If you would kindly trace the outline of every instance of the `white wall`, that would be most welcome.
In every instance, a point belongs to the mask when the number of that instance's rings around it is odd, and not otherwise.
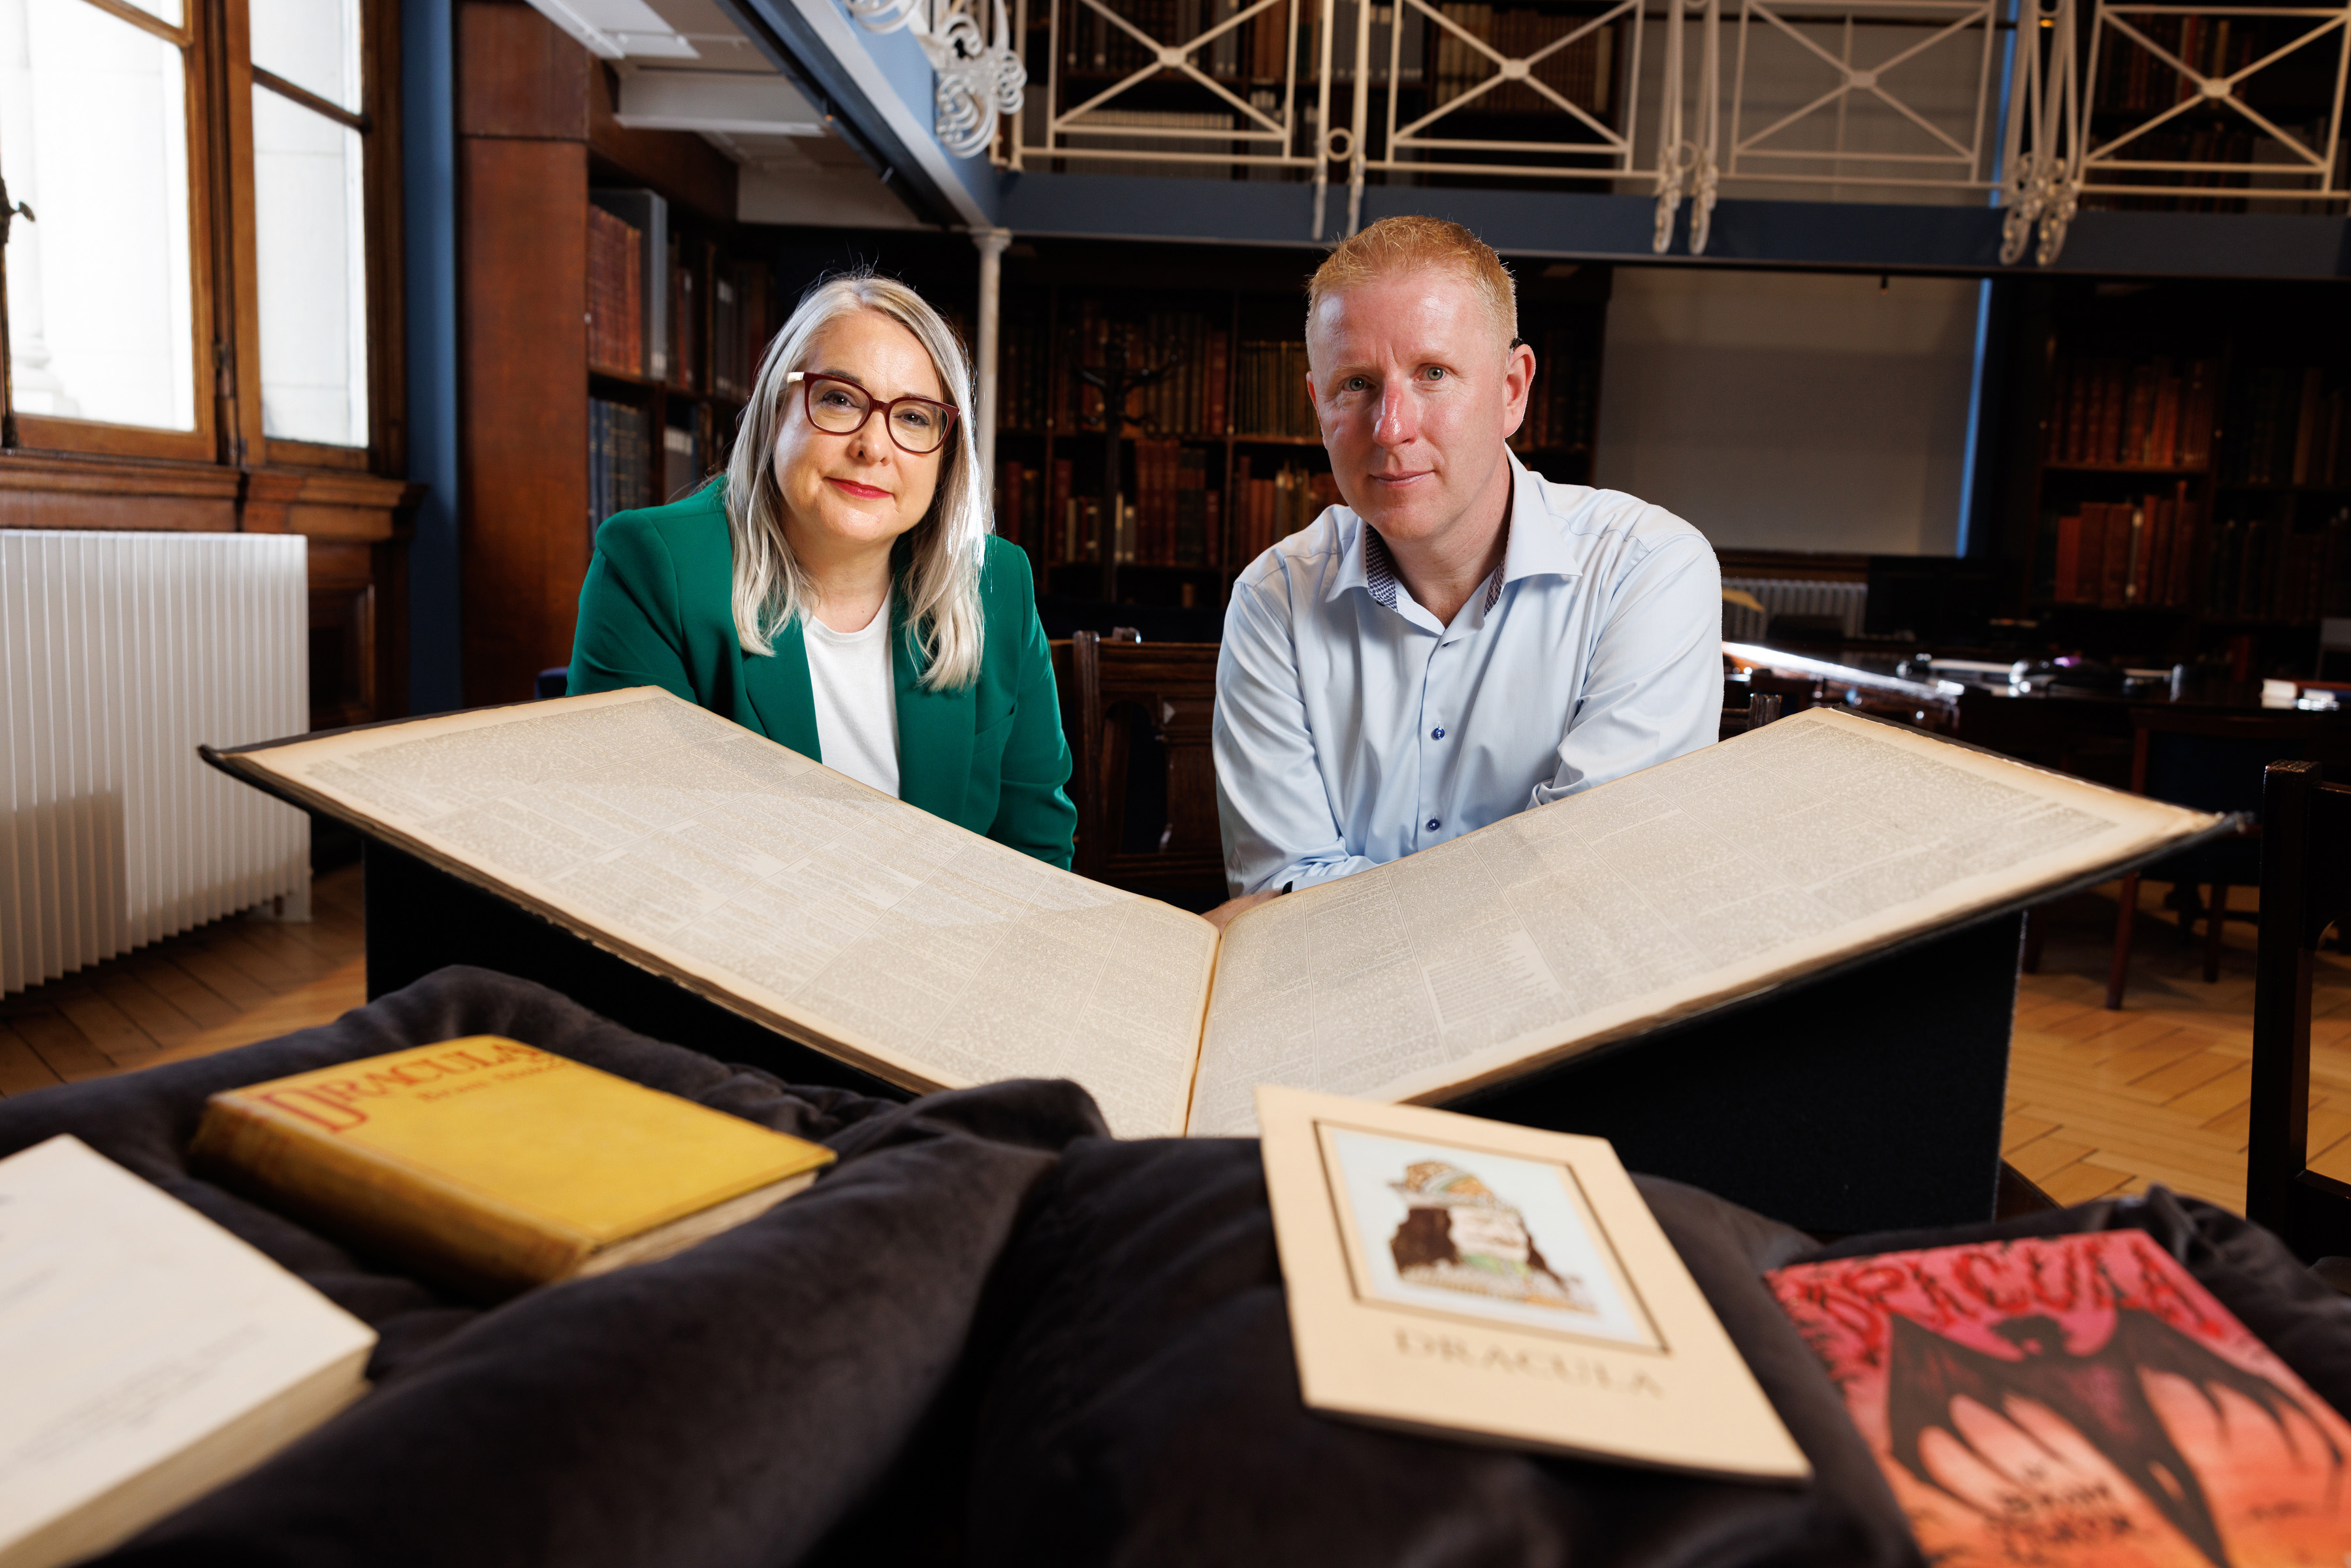
[[[1719,547],[1946,555],[1956,550],[1979,286],[1968,280],[1893,278],[1882,293],[1878,277],[1626,267],[1617,270],[1608,315],[1596,465],[1598,482],[1666,507],[1694,523]]]

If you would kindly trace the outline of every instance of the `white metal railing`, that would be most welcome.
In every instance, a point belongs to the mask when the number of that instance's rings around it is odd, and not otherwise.
[[[1857,0],[1824,7],[1811,0],[1742,0],[1724,178],[1821,184],[1865,184],[1988,192],[1994,152],[1989,132],[1996,110],[2000,0]],[[1748,130],[1750,62],[1771,41],[1827,78],[1822,91],[1755,130]],[[1957,104],[1928,105],[1905,83],[1962,47],[1974,57],[1966,63],[1970,91]],[[1856,104],[1881,111],[1911,145],[1881,135],[1886,146],[1854,146],[1851,123]],[[1820,131],[1825,120],[1833,127],[1823,146],[1794,145],[1801,131]],[[1837,43],[1834,52],[1820,36],[1824,31]],[[1889,55],[1869,46],[1894,44]]]
[[[2338,6],[2220,6],[2084,0],[1590,0],[1577,15],[1430,0],[1174,0],[1157,14],[1199,17],[1186,37],[1162,40],[1119,8],[1131,0],[1020,0],[1013,34],[1027,37],[1029,5],[1049,6],[1045,111],[1033,128],[1008,115],[995,156],[1017,169],[1038,159],[1191,172],[1211,165],[1313,184],[1313,239],[1359,227],[1366,183],[1437,176],[1644,183],[1656,199],[1656,250],[1667,251],[1686,202],[1690,251],[1703,252],[1720,185],[1862,188],[1886,200],[1989,201],[2004,208],[2002,260],[2054,260],[2083,196],[2215,197],[2234,201],[2342,202],[2345,87],[2351,75],[2351,0]],[[2266,111],[2248,87],[2285,63],[2329,90],[2297,118]],[[1127,50],[1124,68],[1064,69],[1079,24]],[[2179,130],[2200,105],[2244,127],[2232,142],[2207,112],[2183,150]],[[1332,224],[1328,187],[1345,180],[1344,226]],[[1170,109],[1169,82],[1190,89],[1186,110]],[[1276,69],[1236,69],[1243,49]],[[1517,123],[1479,120],[1503,106]]]
[[[2210,196],[2210,184],[2132,183],[2110,177],[2133,173],[2209,173],[2217,166],[2251,177],[2280,179],[2277,196],[2339,195],[2335,153],[2341,135],[2346,65],[2351,65],[2351,8],[2247,7],[2215,13],[2191,5],[2118,4],[2096,0],[2085,79],[2100,85],[2100,65],[2144,50],[2150,87],[2168,89],[2169,105],[2122,106],[2126,114],[2136,107],[2146,117],[2102,136],[2085,136],[2079,163],[2084,191],[2146,195]],[[2332,45],[2332,96],[2321,131],[2314,139],[2298,135],[2254,108],[2241,91],[2256,75]],[[2203,103],[2218,104],[2275,143],[2286,155],[2268,160],[2222,161],[2162,157],[2145,143],[2158,130]],[[2256,17],[2299,18],[2310,22],[2299,36],[2231,69],[2227,56],[2231,24]],[[2175,35],[2164,42],[2150,35],[2158,32]]]

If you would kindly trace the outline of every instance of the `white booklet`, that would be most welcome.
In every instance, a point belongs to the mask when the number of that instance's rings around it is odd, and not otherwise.
[[[267,1458],[360,1396],[375,1333],[244,1241],[71,1136],[57,1136],[0,1162],[0,1568],[48,1568],[103,1551]]]
[[[1256,1091],[1261,1146],[1304,1403],[1338,1416],[1415,1432],[1698,1473],[1782,1482],[1806,1479],[1812,1469],[1605,1140],[1534,1130],[1442,1112],[1268,1086]]]

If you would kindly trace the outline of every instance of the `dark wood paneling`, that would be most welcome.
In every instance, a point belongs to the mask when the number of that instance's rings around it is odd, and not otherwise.
[[[589,559],[587,465],[586,228],[588,163],[585,142],[467,136],[461,140],[461,292],[465,303],[461,496],[465,698],[469,706],[528,699],[537,670],[569,660],[577,598]]]
[[[373,549],[368,544],[312,540],[308,551],[310,723],[314,730],[366,722],[378,710],[377,662],[373,656],[379,612],[375,590]]]
[[[559,139],[584,142],[589,136],[589,83],[595,63],[592,56],[534,10],[523,4],[470,0],[459,7],[457,47],[457,127],[461,136]]]
[[[617,172],[663,190],[671,200],[721,222],[733,222],[737,213],[737,167],[700,137],[685,132],[629,129],[613,120],[617,80],[610,67],[594,61],[588,84],[589,141],[592,154]]]

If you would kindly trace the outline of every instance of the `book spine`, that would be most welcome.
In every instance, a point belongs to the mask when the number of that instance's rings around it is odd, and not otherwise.
[[[2210,361],[2197,361],[2189,365],[2183,394],[2183,427],[2179,456],[2181,466],[2200,469],[2209,465],[2211,437],[2215,423],[2215,407],[2212,392],[2216,372]]]
[[[2186,608],[2193,603],[2197,560],[2201,540],[2199,507],[2189,498],[2187,481],[2177,482],[2173,502],[2174,547],[2171,554],[2169,603]]]
[[[2152,582],[2154,532],[2150,506],[2145,503],[2129,506],[2131,547],[2127,580],[2125,592],[2126,602],[2142,605],[2147,603]]]
[[[2105,599],[2106,578],[2106,506],[2101,501],[2091,501],[2081,508],[2081,560],[2074,569],[2074,604],[2095,604]]]
[[[594,1249],[590,1239],[381,1155],[239,1094],[216,1095],[208,1105],[190,1150],[191,1163],[210,1163],[235,1175],[288,1212],[352,1236],[423,1269],[496,1290],[518,1289],[562,1278],[579,1268]]]
[[[2319,481],[2324,470],[2314,463],[2321,446],[2321,415],[2324,405],[2322,369],[2314,366],[2304,371],[2297,411],[2292,483],[2304,486]]]
[[[2136,538],[2131,508],[2124,503],[2105,505],[2105,560],[2099,603],[2109,608],[2127,604],[2131,556]]]
[[[2077,602],[2079,599],[2079,581],[2084,519],[2076,515],[2059,518],[2057,525],[2053,559],[2053,601],[2059,603]]]

